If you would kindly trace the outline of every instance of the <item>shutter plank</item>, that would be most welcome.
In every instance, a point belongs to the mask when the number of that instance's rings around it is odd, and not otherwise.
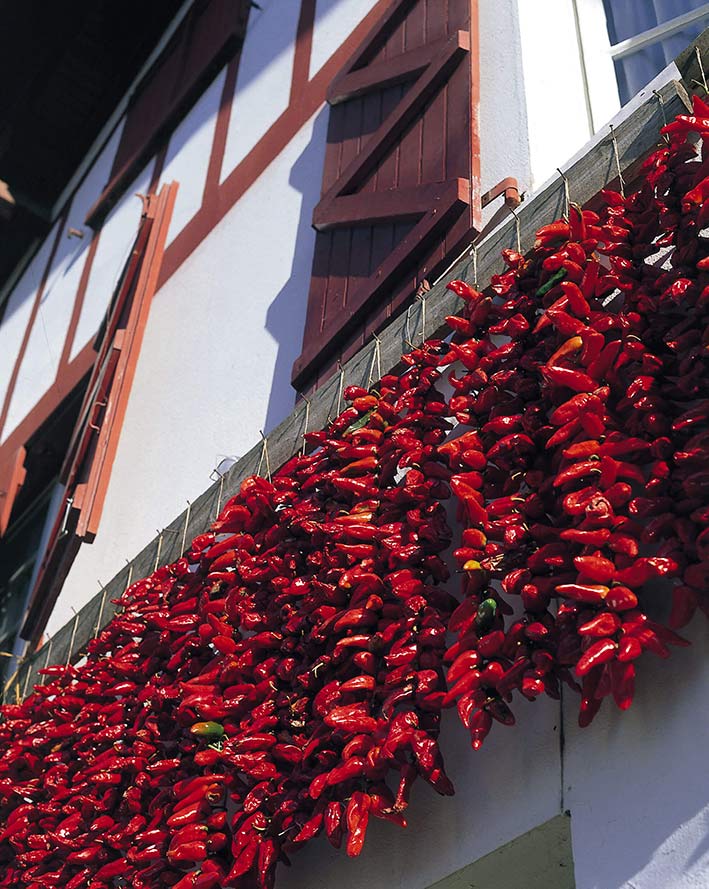
[[[420,166],[421,148],[423,133],[424,117],[420,115],[413,125],[401,140],[400,153],[400,169],[399,186],[418,184],[422,183]],[[412,55],[422,57],[427,57],[426,20],[426,10],[424,0],[419,0],[409,13],[406,20],[405,43],[404,47],[406,55]],[[399,233],[395,231],[395,242],[399,242],[403,239]]]
[[[469,51],[469,42],[468,35],[459,31],[446,42],[434,59],[424,75],[420,77],[377,131],[366,143],[364,150],[341,172],[338,182],[324,195],[323,200],[330,200],[356,186],[359,179],[369,174],[389,148],[393,148],[397,138],[416,117],[422,102],[428,101]]]
[[[328,325],[340,317],[347,305],[350,285],[352,238],[352,231],[343,229],[335,231],[331,259],[331,273],[328,289],[325,321]],[[339,168],[340,175],[360,153],[362,141],[362,127],[365,98],[358,98],[344,104],[344,113]]]
[[[418,185],[421,181],[419,173],[420,167],[421,143],[423,124],[423,117],[419,115],[412,125],[405,131],[397,148],[399,152],[399,173],[397,185],[399,189],[414,185]],[[425,10],[423,2],[418,2],[406,18],[406,28],[404,36],[404,55],[422,58],[431,58],[431,53],[425,50],[425,22],[424,18]],[[394,237],[396,244],[403,239],[400,233],[395,230]]]
[[[326,296],[322,301],[323,284],[314,268],[302,354],[293,366],[294,384],[301,387],[327,375],[339,355],[345,359],[408,303],[420,278],[430,277],[451,260],[450,251],[470,236],[473,216],[470,182],[478,167],[470,161],[474,149],[472,72],[476,63],[470,51],[471,12],[477,0],[394,0],[379,22],[331,85],[328,98],[333,103],[322,198],[312,215],[318,241],[331,235]],[[315,330],[312,320],[316,314],[310,303],[322,302],[321,325]],[[354,126],[359,128],[356,152],[352,153]],[[340,150],[335,164],[331,150],[337,141]],[[341,132],[334,138],[338,120]]]

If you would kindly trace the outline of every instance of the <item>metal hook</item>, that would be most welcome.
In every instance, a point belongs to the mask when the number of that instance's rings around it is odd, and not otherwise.
[[[652,90],[654,96],[655,95],[659,102],[663,121],[663,127],[667,127],[667,120],[666,113],[664,105],[664,99],[660,92],[656,90]],[[662,136],[663,140],[667,143],[670,141],[668,133],[663,133]]]
[[[221,473],[219,476],[219,487],[216,507],[215,520],[219,515],[221,507],[221,501],[223,493],[224,480],[225,476]]]
[[[421,306],[421,328],[422,346],[426,339],[426,297],[421,293],[417,293],[415,298],[420,302]]]
[[[344,386],[344,369],[339,359],[337,365],[339,372],[338,394],[337,399],[337,407],[336,412],[338,416],[342,411],[342,406]]]
[[[50,637],[47,643],[47,653],[46,655],[43,669],[46,669],[48,667],[50,658],[53,641],[53,637]],[[41,684],[44,685],[46,680],[43,677]]]
[[[563,181],[564,187],[564,201],[565,199],[563,218],[568,222],[570,209],[570,195],[569,182],[567,177],[561,169],[557,167],[556,169]]]
[[[619,190],[622,197],[625,198],[625,184],[621,168],[618,147],[614,128],[612,124],[609,124],[611,138],[614,155],[619,181]]]
[[[24,686],[21,696],[21,700],[22,699],[26,698],[31,672],[31,665],[28,664],[27,669]],[[19,683],[16,687],[16,691],[19,691]]]
[[[409,347],[412,351],[416,348],[411,340],[410,323],[410,315],[412,304],[409,304],[406,311],[405,320],[405,337],[404,344]]]
[[[59,536],[62,537],[66,532],[67,525],[69,516],[73,502],[74,497],[68,497],[66,500],[66,505],[61,527],[60,526]]]
[[[102,591],[102,595],[99,612],[97,619],[96,626],[95,624],[94,638],[96,638],[101,629],[101,624],[107,591],[99,579],[98,582]],[[129,578],[131,577],[132,565],[130,565]]]

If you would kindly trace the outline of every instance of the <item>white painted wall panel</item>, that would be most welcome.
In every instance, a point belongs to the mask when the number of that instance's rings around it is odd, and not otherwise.
[[[74,307],[76,295],[91,241],[91,229],[84,225],[84,219],[109,179],[111,167],[123,127],[122,123],[111,137],[74,197],[63,229],[42,296],[37,318],[33,326],[12,399],[5,429],[8,434],[18,425],[54,382]],[[71,228],[84,232],[84,238],[67,237]]]
[[[136,236],[141,215],[142,203],[137,193],[147,193],[155,161],[151,161],[132,184],[123,197],[109,215],[101,228],[99,242],[93,261],[70,357],[74,358],[95,334],[103,318],[124,265]]]
[[[309,74],[311,80],[370,10],[376,5],[377,0],[316,0],[316,6]]]
[[[703,615],[698,613],[688,631],[682,631],[694,643],[690,649],[674,648],[668,661],[648,653],[638,661],[636,698],[630,710],[621,714],[608,699],[589,729],[578,729],[575,708],[568,707],[565,723],[565,805],[572,811],[572,833],[577,889],[702,889],[709,884],[709,777],[705,754],[709,746],[709,713],[706,706],[706,691],[709,680],[709,627]]]
[[[531,182],[525,89],[520,48],[520,33],[517,12],[518,0],[496,0],[479,4],[480,51],[479,67],[481,73],[480,88],[480,159],[481,193],[485,193],[504,178],[511,176],[517,179],[522,190],[528,188]],[[502,221],[507,221],[510,212],[503,209],[502,197],[484,210],[483,219],[486,225],[496,212]]]
[[[55,225],[17,283],[10,297],[0,328],[0,399],[4,402],[11,377],[27,327],[38,290],[48,262],[57,231]],[[2,434],[2,440],[8,437],[6,431],[11,428],[6,421]]]
[[[518,0],[518,10],[522,58],[529,130],[529,146],[534,188],[542,184],[591,136],[591,132],[585,99],[583,79],[571,0],[546,0],[543,16],[536,4]],[[552,41],[554,48],[553,62],[550,62],[549,47]],[[555,34],[552,38],[549,28],[550,21],[554,23]]]
[[[96,542],[82,547],[49,623],[51,633],[71,618],[70,605],[77,608],[95,594],[97,578],[109,579],[136,552],[210,483],[209,476],[222,454],[242,454],[258,440],[259,430],[272,428],[291,411],[296,396],[290,385],[291,366],[300,351],[314,241],[310,216],[319,197],[325,146],[327,115],[324,110],[303,127],[285,150],[159,291],[152,305]]]
[[[297,27],[300,3],[293,0],[284,3],[279,0],[259,3],[262,9],[252,8],[245,40],[239,64],[235,93],[232,105],[221,175],[222,182],[249,153],[289,104]]]
[[[531,705],[517,705],[518,725],[510,729],[496,724],[480,752],[471,750],[469,736],[453,710],[445,714],[441,738],[447,773],[456,787],[455,797],[440,797],[422,781],[415,783],[406,815],[410,825],[404,829],[376,819],[371,819],[363,852],[358,858],[348,859],[343,850],[335,851],[324,837],[293,856],[293,868],[282,870],[277,879],[279,889],[335,889],[361,889],[368,886],[385,889],[423,889],[559,813],[559,786],[558,707],[547,699]],[[522,875],[518,888],[524,889],[526,882]],[[479,889],[495,889],[486,885]]]
[[[517,0],[523,79],[529,138],[529,153],[533,179],[528,185],[535,190],[555,174],[557,167],[563,168],[571,157],[599,130],[618,109],[619,103],[603,10],[600,0],[547,0],[542,16],[537,4]],[[552,63],[549,54],[550,42],[555,49]]]
[[[179,183],[173,214],[167,237],[167,245],[171,242],[201,207],[219,106],[226,74],[225,70],[220,73],[172,135],[169,144],[164,168],[161,175],[161,182],[165,183],[175,180]]]

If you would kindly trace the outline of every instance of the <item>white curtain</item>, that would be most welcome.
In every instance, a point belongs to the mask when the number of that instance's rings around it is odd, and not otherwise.
[[[709,15],[684,30],[676,33],[615,62],[621,101],[625,103],[642,88],[686,47],[709,23]],[[646,31],[705,4],[707,0],[604,0],[610,41],[615,44]]]

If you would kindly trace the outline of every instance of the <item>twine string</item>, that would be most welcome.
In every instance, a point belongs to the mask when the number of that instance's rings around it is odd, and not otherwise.
[[[381,380],[382,375],[381,368],[381,340],[376,334],[372,334],[374,345],[372,352],[372,357],[370,365],[367,383],[367,388],[370,389],[375,382]],[[377,375],[375,378],[374,374],[375,364],[377,369]]]
[[[614,127],[611,123],[609,126],[614,156],[619,182],[619,190],[622,197],[625,198],[625,182],[623,176],[620,162],[618,146]]]
[[[302,398],[305,404],[304,417],[304,426],[302,436],[302,443],[300,451],[301,456],[305,456],[307,444],[306,437],[309,430],[309,422],[311,401],[303,395]]]
[[[263,464],[265,463],[266,471],[266,476],[269,482],[271,482],[271,471],[267,437],[264,434],[262,430],[259,431],[262,439],[262,448],[257,471],[257,475],[261,475],[261,469]]]
[[[185,517],[185,521],[181,541],[180,552],[181,556],[185,551],[186,540],[191,511],[191,504],[190,500],[186,500],[187,504],[187,508]]]
[[[557,171],[562,179],[564,188],[564,205],[563,218],[568,222],[570,210],[570,191],[568,178],[562,170],[557,167]]]
[[[74,618],[66,662],[66,666],[69,666],[73,653],[73,649],[75,640],[79,617],[79,613],[75,609],[71,608],[74,613]],[[26,695],[26,688],[25,693]],[[29,677],[29,671],[28,674]]]
[[[157,544],[155,561],[153,569],[153,572],[155,572],[159,565],[164,534],[164,529],[157,531],[158,535],[158,539]]]
[[[709,92],[709,88],[707,85],[707,81],[700,50],[698,46],[695,45],[695,52],[700,72],[702,78],[702,82],[705,92]]]

